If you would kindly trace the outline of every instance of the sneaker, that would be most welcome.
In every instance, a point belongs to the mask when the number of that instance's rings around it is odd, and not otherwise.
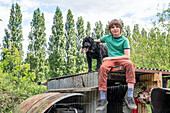
[[[98,107],[97,105],[96,111],[101,111],[107,106],[108,102],[106,99],[102,99],[98,101]]]
[[[137,109],[137,106],[136,105],[133,97],[125,97],[125,102],[128,107],[128,108],[132,110],[133,109]]]

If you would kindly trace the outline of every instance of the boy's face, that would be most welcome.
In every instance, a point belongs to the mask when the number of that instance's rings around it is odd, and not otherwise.
[[[111,29],[110,30],[110,31],[114,38],[115,37],[120,37],[121,36],[121,32],[120,27],[119,27],[115,25],[113,25]]]

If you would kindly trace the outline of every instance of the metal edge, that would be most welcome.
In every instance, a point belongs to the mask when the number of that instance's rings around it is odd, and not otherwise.
[[[73,94],[69,94],[65,96],[61,97],[58,99],[54,101],[45,108],[41,113],[43,113],[54,104],[60,101],[69,97],[76,96],[86,96],[84,94],[80,93],[71,93]]]

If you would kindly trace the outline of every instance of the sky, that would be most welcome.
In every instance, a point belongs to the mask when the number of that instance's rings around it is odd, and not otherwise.
[[[156,16],[157,12],[162,12],[163,9],[167,9],[170,2],[169,0],[0,0],[0,19],[3,21],[0,21],[0,42],[2,45],[2,40],[5,35],[4,29],[7,28],[8,22],[9,24],[10,11],[12,4],[17,2],[21,8],[22,17],[23,39],[24,37],[23,46],[24,50],[27,50],[28,42],[28,35],[31,30],[30,23],[32,21],[33,17],[33,12],[38,8],[40,8],[40,11],[44,13],[45,17],[46,34],[47,42],[51,33],[51,27],[53,23],[53,19],[57,6],[59,7],[62,12],[63,16],[63,20],[65,24],[66,19],[66,16],[69,9],[71,10],[74,17],[75,22],[76,22],[78,17],[82,16],[84,20],[85,28],[86,30],[86,25],[88,21],[91,23],[91,27],[94,28],[96,22],[101,21],[103,25],[103,28],[105,28],[106,24],[113,19],[119,19],[123,20],[124,24],[130,26],[132,30],[134,25],[135,24],[139,24],[140,28],[144,28],[149,30],[152,26],[152,21],[156,20]]]

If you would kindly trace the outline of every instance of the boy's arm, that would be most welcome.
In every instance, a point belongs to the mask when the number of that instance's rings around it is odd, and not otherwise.
[[[121,56],[113,57],[107,57],[103,58],[103,61],[108,60],[113,60],[111,59],[118,60],[129,60],[130,56],[130,49],[124,49],[124,52],[125,54]]]
[[[96,39],[98,40],[94,40],[95,42],[102,43],[100,39]]]

